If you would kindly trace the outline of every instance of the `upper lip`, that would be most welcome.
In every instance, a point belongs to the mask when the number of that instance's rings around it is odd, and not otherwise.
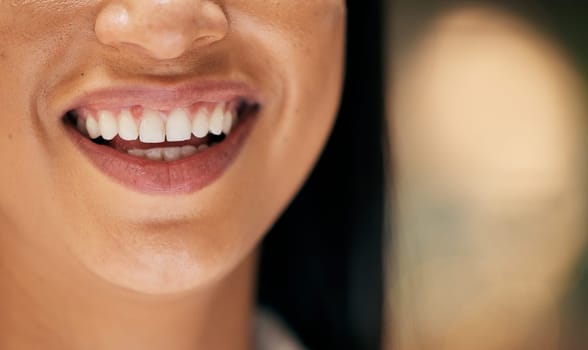
[[[238,81],[206,81],[202,82],[171,86],[167,85],[163,86],[141,85],[103,88],[84,92],[78,97],[63,111],[63,115],[70,111],[82,108],[101,109],[116,109],[136,106],[140,106],[157,110],[170,110],[177,107],[187,107],[198,102],[208,102],[212,103],[227,102],[238,100],[251,104],[261,105],[262,101],[258,91],[249,84]]]

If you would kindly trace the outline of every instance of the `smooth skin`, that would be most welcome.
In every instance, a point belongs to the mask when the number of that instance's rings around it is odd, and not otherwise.
[[[2,102],[0,144],[0,349],[66,350],[250,349],[257,248],[260,240],[298,190],[314,164],[330,132],[339,103],[342,78],[346,5],[343,0],[108,0],[13,0],[0,2],[0,98]],[[70,138],[62,121],[63,110],[84,92],[112,86],[167,87],[201,79],[239,79],[255,87],[264,101],[252,133],[234,163],[215,183],[190,195],[151,195],[138,193],[116,183],[91,164]]]

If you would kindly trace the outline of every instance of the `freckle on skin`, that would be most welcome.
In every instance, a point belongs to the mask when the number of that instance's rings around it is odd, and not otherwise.
[[[13,138],[13,134],[11,133],[8,134],[8,139],[12,140]]]

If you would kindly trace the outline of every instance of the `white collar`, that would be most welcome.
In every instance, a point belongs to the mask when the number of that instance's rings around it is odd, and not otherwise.
[[[255,350],[305,350],[305,348],[299,343],[294,335],[275,314],[265,309],[259,309],[256,315],[255,326],[255,337],[256,345]]]

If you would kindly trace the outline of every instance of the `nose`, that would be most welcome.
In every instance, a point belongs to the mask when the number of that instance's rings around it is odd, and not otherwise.
[[[95,32],[98,39],[102,44],[122,49],[140,52],[158,60],[164,60],[177,58],[183,55],[188,50],[208,46],[221,40],[226,36],[229,30],[228,19],[221,6],[211,0],[114,0],[107,3],[99,12],[95,22]]]

